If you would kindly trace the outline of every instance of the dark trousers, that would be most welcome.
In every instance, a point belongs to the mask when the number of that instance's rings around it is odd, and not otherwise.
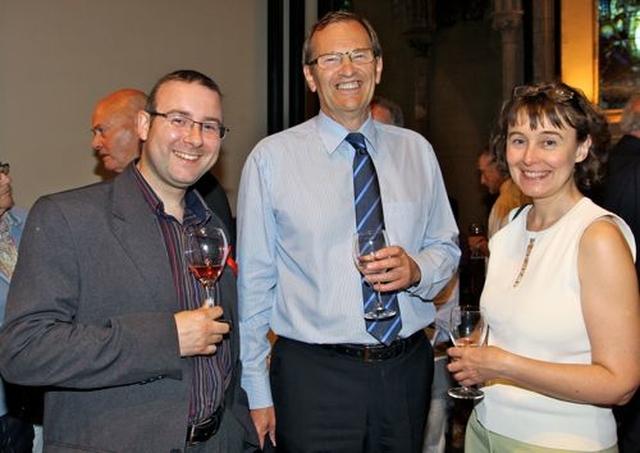
[[[7,415],[5,415],[0,418],[0,452],[5,453],[32,453],[34,433],[32,424],[24,420]]]
[[[381,362],[365,362],[316,345],[311,345],[283,338],[278,339],[272,351],[270,377],[276,415],[276,440],[278,453],[420,453],[425,423],[428,413],[433,373],[433,349],[424,336],[411,349],[400,356]]]
[[[631,401],[624,406],[614,408],[614,413],[618,422],[618,433],[619,439],[618,444],[620,453],[640,453],[640,391],[637,391]]]

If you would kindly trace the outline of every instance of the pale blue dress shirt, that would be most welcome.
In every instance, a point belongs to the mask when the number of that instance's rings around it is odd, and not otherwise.
[[[266,361],[270,347],[266,335],[270,327],[277,335],[308,343],[349,343],[372,344],[377,342],[366,330],[360,276],[353,262],[352,249],[355,221],[352,169],[354,149],[344,140],[349,131],[321,112],[309,121],[261,140],[248,157],[242,173],[238,204],[239,305],[243,368],[242,386],[247,391],[252,409],[272,406]],[[419,284],[398,295],[403,326],[400,336],[406,337],[432,323],[436,308],[430,301],[447,283],[457,267],[460,255],[457,240],[458,231],[449,203],[440,169],[433,148],[421,135],[410,130],[374,122],[370,117],[360,129],[378,173],[386,228],[391,244],[402,246],[420,267],[422,278]]]

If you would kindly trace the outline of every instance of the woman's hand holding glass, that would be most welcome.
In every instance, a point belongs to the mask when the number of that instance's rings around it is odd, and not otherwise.
[[[453,377],[463,386],[449,389],[448,395],[457,399],[465,399],[478,400],[484,398],[484,393],[480,390],[470,386],[477,383],[477,370],[467,368],[468,364],[461,360],[468,349],[481,347],[485,345],[488,333],[488,327],[481,308],[463,305],[452,308],[449,329],[449,335],[455,347],[448,350],[448,354],[454,360],[448,366],[449,371],[453,373]]]

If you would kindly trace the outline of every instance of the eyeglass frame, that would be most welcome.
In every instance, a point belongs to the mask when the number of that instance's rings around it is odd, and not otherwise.
[[[8,175],[10,172],[10,164],[5,162],[0,162],[0,174],[3,174]]]
[[[218,129],[218,136],[220,140],[225,138],[230,129],[223,124],[217,121],[197,121],[190,117],[180,112],[162,112],[147,110],[144,111],[151,116],[158,116],[164,118],[176,129],[182,128],[173,124],[171,116],[175,116],[175,119],[182,119],[186,121],[185,128],[191,131],[194,125],[198,125],[201,133],[205,135],[204,126],[207,125],[213,125],[215,124]]]
[[[335,67],[339,67],[343,62],[344,57],[347,56],[352,64],[359,65],[364,65],[372,63],[377,58],[380,56],[378,51],[377,53],[375,49],[368,47],[370,48],[361,48],[353,49],[349,51],[345,52],[331,52],[319,55],[315,58],[305,63],[307,66],[311,66],[316,65],[322,69],[332,68],[334,66],[326,66],[320,63],[320,59],[324,57],[332,56],[341,58]],[[364,62],[360,62],[354,61],[352,56],[354,52],[361,52],[366,51],[371,53],[371,60]]]

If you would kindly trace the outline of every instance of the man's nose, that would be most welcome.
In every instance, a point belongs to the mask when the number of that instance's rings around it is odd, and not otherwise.
[[[101,134],[97,133],[96,132],[93,136],[91,143],[91,146],[93,150],[97,151],[101,149],[102,149],[103,143],[103,138]]]
[[[194,122],[189,129],[187,135],[185,139],[194,144],[198,144],[202,143],[202,129],[203,125],[198,123]]]

